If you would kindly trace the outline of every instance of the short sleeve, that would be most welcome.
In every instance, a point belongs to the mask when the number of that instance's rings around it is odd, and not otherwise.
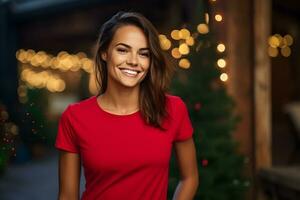
[[[74,153],[79,153],[79,149],[77,144],[76,141],[74,130],[72,126],[72,123],[70,117],[70,104],[61,115],[60,119],[59,120],[58,129],[55,143],[55,147],[58,149],[68,151]]]
[[[191,137],[192,137],[194,129],[193,128],[189,115],[187,107],[183,100],[180,98],[179,97],[178,108],[177,110],[179,111],[180,117],[178,128],[175,135],[174,141],[182,141],[190,138]]]

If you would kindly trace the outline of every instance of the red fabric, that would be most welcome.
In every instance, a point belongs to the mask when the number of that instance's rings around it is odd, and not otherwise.
[[[167,108],[172,118],[164,121],[164,126],[169,129],[165,132],[146,124],[143,120],[139,111],[128,115],[116,115],[103,110],[97,103],[96,95],[76,103],[70,104],[62,114],[59,123],[55,146],[58,149],[80,154],[83,166],[86,183],[84,192],[81,199],[86,200],[167,200],[167,193],[169,170],[169,164],[173,142],[180,141],[190,138],[193,133],[193,129],[186,106],[180,97],[167,94]]]

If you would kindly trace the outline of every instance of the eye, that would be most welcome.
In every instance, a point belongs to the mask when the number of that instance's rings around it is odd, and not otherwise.
[[[144,57],[149,57],[150,56],[149,52],[141,52],[140,55]]]
[[[121,53],[126,53],[128,51],[126,49],[122,48],[117,48],[117,51]]]

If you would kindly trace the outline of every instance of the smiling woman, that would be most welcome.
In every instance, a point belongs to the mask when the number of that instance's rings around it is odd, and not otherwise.
[[[173,70],[160,46],[157,32],[153,25],[144,17],[140,14],[131,12],[119,12],[101,26],[95,60],[95,67],[96,77],[100,87],[98,95],[89,98],[69,105],[61,116],[55,145],[60,151],[59,164],[59,199],[79,199],[80,166],[83,164],[86,182],[86,187],[81,199],[86,200],[114,200],[118,199],[131,200],[167,200],[168,175],[171,152],[174,143],[182,180],[179,184],[174,195],[175,200],[192,200],[198,185],[198,175],[195,149],[192,136],[193,129],[186,106],[181,98],[167,93]]]
[[[135,88],[139,91],[139,83],[144,79],[147,74],[150,64],[150,60],[148,44],[146,36],[140,28],[132,25],[121,26],[116,32],[107,50],[101,53],[101,58],[105,61],[108,68],[108,87],[119,87],[115,85],[117,84],[122,87],[132,87],[129,89]],[[111,91],[111,88],[107,89]]]

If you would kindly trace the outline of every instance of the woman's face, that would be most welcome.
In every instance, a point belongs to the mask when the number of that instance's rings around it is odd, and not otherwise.
[[[124,25],[117,29],[113,38],[106,52],[103,52],[101,55],[102,59],[106,61],[108,70],[108,86],[112,86],[109,84],[117,84],[126,87],[139,87],[139,83],[143,80],[147,73],[150,65],[150,52],[148,46],[147,38],[141,29],[133,25]]]

